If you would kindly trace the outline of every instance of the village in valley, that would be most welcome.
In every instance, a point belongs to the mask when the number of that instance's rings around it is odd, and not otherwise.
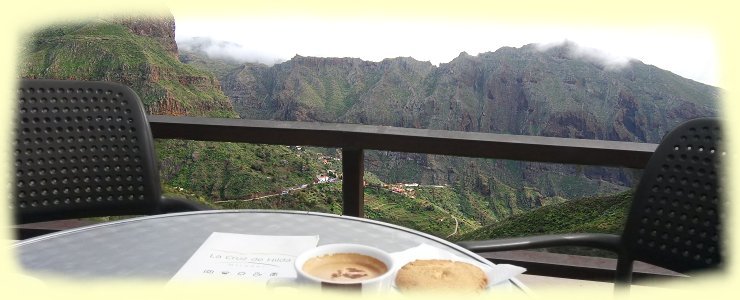
[[[335,155],[327,154],[328,151],[320,151],[310,150],[305,147],[299,146],[285,146],[293,151],[297,157],[302,157],[309,156],[311,160],[316,159],[322,168],[320,172],[312,176],[313,181],[289,187],[285,187],[265,193],[254,194],[247,198],[237,199],[225,199],[213,201],[213,203],[219,203],[235,201],[246,202],[282,196],[317,185],[332,184],[337,184],[341,183],[342,177],[341,167],[342,169],[341,152],[337,151]],[[398,183],[385,183],[377,179],[368,181],[367,176],[362,185],[367,188],[372,188],[376,190],[384,190],[413,199],[417,198],[417,190],[420,188],[448,188],[448,185],[422,185],[414,182],[406,183],[402,182]],[[180,187],[174,187],[174,191],[180,193],[185,193],[193,196],[195,195]]]
[[[317,153],[317,158],[321,164],[327,167],[323,173],[317,174],[314,178],[313,184],[324,184],[341,182],[342,177],[341,170],[341,158],[336,156],[328,155],[324,153]],[[416,189],[421,185],[418,183],[382,183],[373,186],[384,189],[394,193],[406,196],[413,199],[416,199]],[[301,187],[295,188],[290,188],[283,190],[282,194],[286,194],[292,190],[305,188],[308,185],[302,185]],[[299,154],[304,151],[304,147],[298,146],[287,146],[297,151]],[[437,186],[430,186],[428,187],[443,188],[446,186],[439,185]],[[364,181],[365,188],[369,185],[367,181]],[[337,171],[338,168],[341,171]]]

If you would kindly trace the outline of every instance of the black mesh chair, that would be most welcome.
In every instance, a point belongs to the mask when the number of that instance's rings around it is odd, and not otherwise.
[[[151,132],[140,100],[134,91],[123,85],[103,82],[44,80],[22,80],[18,91],[19,109],[15,140],[15,196],[11,206],[16,224],[87,217],[130,215],[144,215],[204,209],[205,206],[177,199],[167,199],[162,196]],[[21,239],[29,236],[20,232]]]
[[[722,261],[722,243],[720,222],[721,196],[719,167],[726,153],[721,143],[720,121],[716,119],[704,118],[685,122],[664,137],[649,161],[636,190],[623,233],[619,235],[585,233],[581,234],[548,235],[484,241],[466,241],[458,244],[477,253],[565,246],[583,246],[609,250],[618,253],[615,287],[628,287],[631,282],[633,261],[637,260],[682,273],[697,271],[718,267]]]

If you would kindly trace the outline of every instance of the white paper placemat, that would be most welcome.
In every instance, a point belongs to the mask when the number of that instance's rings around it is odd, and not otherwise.
[[[268,236],[213,232],[172,278],[169,282],[196,280],[244,280],[264,282],[273,278],[296,278],[294,259],[301,253],[317,246],[319,236]]]

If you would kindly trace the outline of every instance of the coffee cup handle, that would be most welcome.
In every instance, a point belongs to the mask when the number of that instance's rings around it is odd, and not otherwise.
[[[274,278],[268,280],[266,285],[267,289],[272,289],[282,287],[286,287],[297,288],[297,278]]]

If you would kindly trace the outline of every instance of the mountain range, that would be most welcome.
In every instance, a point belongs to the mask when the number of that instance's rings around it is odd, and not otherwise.
[[[19,70],[23,77],[115,81],[131,86],[140,96],[149,114],[156,114],[319,122],[339,122],[419,128],[644,142],[655,143],[677,123],[696,117],[717,115],[719,90],[634,60],[619,69],[575,54],[573,43],[545,49],[534,45],[502,49],[473,56],[463,53],[450,62],[437,66],[410,58],[391,58],[376,62],[352,58],[324,58],[295,56],[292,60],[270,66],[210,57],[197,45],[184,52],[174,41],[175,22],[171,16],[143,18],[103,19],[45,27],[28,38]],[[460,224],[460,233],[542,206],[597,194],[613,194],[630,188],[640,173],[633,170],[574,166],[377,151],[366,152],[366,178],[371,184],[365,193],[367,216],[446,236]],[[192,195],[215,207],[244,208],[270,207],[339,212],[340,195],[338,187],[317,185],[283,194],[286,188],[313,182],[317,175],[342,168],[332,161],[339,156],[334,150],[263,145],[157,140],[156,145],[165,190]],[[413,194],[392,192],[392,184],[417,183],[421,185]],[[277,192],[278,196],[261,202],[223,201],[248,199]]]
[[[223,90],[241,117],[252,119],[352,123],[417,128],[590,139],[658,143],[663,135],[678,124],[692,118],[718,115],[719,89],[674,74],[633,59],[623,66],[614,66],[580,54],[577,45],[568,43],[547,48],[532,44],[517,48],[506,47],[473,56],[463,52],[450,62],[437,66],[408,57],[389,58],[378,62],[366,61],[356,58],[327,58],[296,56],[285,62],[270,66],[209,57],[205,50],[212,41],[203,38],[199,43],[190,43],[187,51],[181,51],[181,62],[218,74]],[[541,206],[549,202],[598,194],[606,194],[625,190],[636,182],[639,172],[626,169],[587,167],[450,157],[420,154],[370,151],[367,156],[367,168],[384,181],[455,185],[471,202],[480,197],[503,201],[503,205],[482,202],[481,210],[494,211],[494,218]]]

